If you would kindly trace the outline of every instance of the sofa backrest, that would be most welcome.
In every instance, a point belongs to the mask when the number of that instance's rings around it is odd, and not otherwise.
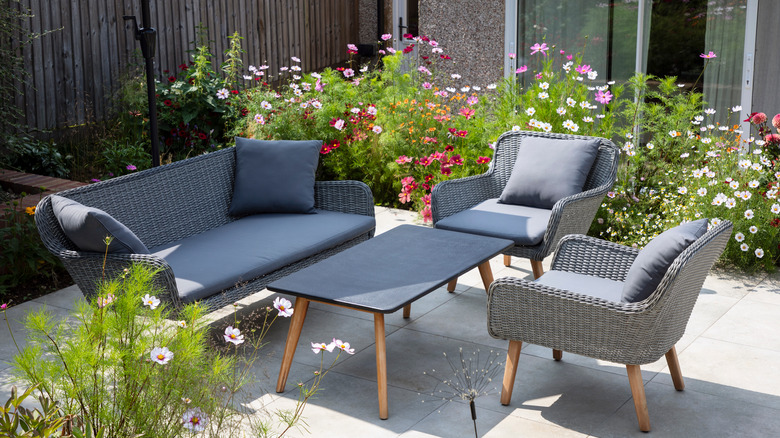
[[[234,148],[223,150],[191,158],[155,168],[58,193],[59,195],[105,211],[132,230],[147,247],[151,248],[203,232],[235,220],[228,212],[232,194],[235,159]],[[62,242],[67,249],[76,250],[59,228],[51,210],[50,201],[44,197],[35,215],[38,227],[53,228],[47,231],[57,241]]]

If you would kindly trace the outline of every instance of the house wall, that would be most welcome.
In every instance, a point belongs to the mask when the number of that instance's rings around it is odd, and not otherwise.
[[[359,39],[356,43],[363,44],[375,44],[377,41],[377,0],[359,0]]]
[[[777,24],[777,17],[780,17],[780,2],[767,0],[761,0],[758,6],[758,18],[754,70],[754,79],[752,111],[765,113],[771,118],[776,114],[780,113],[780,72],[780,59],[777,55],[777,41],[780,41],[780,28]]]
[[[461,0],[420,0],[419,15],[420,33],[436,40],[452,58],[452,63],[448,64],[448,73],[457,73],[462,76],[461,83],[465,85],[472,85],[484,86],[497,81],[503,77],[504,36],[505,28],[505,2],[493,0],[487,1]]]

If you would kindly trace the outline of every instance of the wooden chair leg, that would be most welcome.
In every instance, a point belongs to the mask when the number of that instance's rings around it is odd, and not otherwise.
[[[531,259],[530,261],[531,263],[534,279],[538,279],[540,277],[544,274],[544,272],[541,260],[537,260]]]
[[[411,308],[411,304],[409,304],[403,307],[403,318],[408,319],[410,316]]]
[[[489,288],[493,281],[493,277],[492,270],[490,266],[489,261],[485,261],[485,262],[479,265],[478,267],[483,283],[486,293],[488,292]]]
[[[516,341],[510,340],[509,345],[506,362],[501,394],[500,401],[502,405],[509,405],[510,403],[514,384],[517,370],[517,366],[522,345],[522,341]]]
[[[562,350],[554,349],[553,350],[553,357],[555,361],[561,361],[562,357]]]
[[[681,371],[680,366],[675,347],[673,346],[665,355],[672,379],[676,390],[681,391],[685,388],[683,377]]]
[[[508,267],[511,266],[511,256],[509,255],[504,255],[504,265]]]
[[[447,285],[447,291],[451,293],[454,292],[457,284],[457,277],[450,280],[450,281]]]
[[[644,432],[650,432],[650,423],[648,410],[645,393],[644,384],[642,379],[641,370],[638,365],[626,365],[630,385],[640,430]]]

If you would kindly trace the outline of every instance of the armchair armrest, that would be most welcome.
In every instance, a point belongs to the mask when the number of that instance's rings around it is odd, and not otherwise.
[[[438,184],[433,188],[431,196],[431,206],[433,223],[459,212],[466,210],[488,199],[500,197],[503,187],[491,171],[480,175],[445,181]]]
[[[603,185],[584,192],[562,198],[553,206],[548,225],[536,258],[540,260],[548,256],[563,237],[572,234],[586,234],[610,186]]]
[[[93,299],[97,296],[100,285],[100,279],[112,280],[122,275],[125,269],[136,263],[144,264],[159,272],[154,277],[154,285],[164,294],[159,299],[169,302],[174,309],[180,309],[182,305],[179,297],[174,274],[172,269],[164,259],[150,254],[109,254],[105,255],[101,253],[66,250],[57,254],[63,262],[74,281],[88,299]],[[105,267],[102,266],[105,258]]]
[[[319,181],[315,182],[315,208],[346,213],[359,214],[374,217],[374,202],[372,193],[369,187],[364,183],[357,181],[344,180],[346,181]]]
[[[640,250],[599,239],[582,235],[569,235],[561,239],[552,261],[552,269],[586,275],[596,276],[616,281],[625,281],[625,276]]]

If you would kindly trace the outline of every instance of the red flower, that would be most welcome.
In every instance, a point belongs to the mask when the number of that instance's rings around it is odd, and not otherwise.
[[[235,95],[238,95],[239,93],[239,91],[237,90],[231,90],[231,93]]]
[[[461,156],[462,155],[456,154],[450,158],[450,163],[454,165],[463,165],[463,160]]]
[[[420,57],[424,60],[428,60],[429,57],[427,56],[422,56]]]
[[[434,176],[431,174],[427,174],[429,175],[425,175],[424,180],[425,182],[429,182],[434,179]]]
[[[454,146],[452,145],[446,145],[445,147],[445,151],[446,151],[450,152],[454,150]]]
[[[169,82],[174,82],[176,81],[176,77],[171,75],[171,76],[168,77]]]
[[[488,157],[483,157],[481,156],[476,160],[478,164],[483,164],[488,163],[492,160]]]
[[[166,106],[170,106],[172,105],[172,101],[168,99],[167,98],[164,102],[165,107]]]
[[[451,174],[452,172],[451,168],[447,166],[442,166],[441,169],[441,174],[447,176]]]
[[[451,57],[447,55],[442,54],[441,56],[440,54],[440,58],[443,59],[447,60],[451,59]]]
[[[403,33],[403,38],[406,39],[412,39],[415,37],[410,33],[405,33],[404,35]]]
[[[407,54],[413,51],[413,49],[415,45],[413,44],[410,45],[403,49],[403,53]]]
[[[780,227],[780,218],[774,218],[770,223],[770,225],[776,228]]]
[[[207,134],[200,132],[199,134],[198,132],[198,137],[202,140],[204,140],[208,138]]]
[[[336,149],[336,148],[340,147],[340,143],[338,140],[334,140],[329,143],[329,147],[332,149]]]
[[[187,70],[188,68],[189,67],[185,64],[181,64],[177,67],[183,71]]]
[[[327,154],[329,153],[331,149],[326,145],[323,145],[321,148],[320,153],[323,154]]]

